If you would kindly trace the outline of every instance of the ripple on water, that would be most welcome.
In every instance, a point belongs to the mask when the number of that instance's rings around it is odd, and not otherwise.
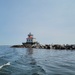
[[[63,51],[56,50],[58,51],[53,50],[49,50],[41,49],[43,50],[37,49],[28,49],[22,48],[24,49],[20,48],[15,48],[3,47],[5,48],[1,47],[0,48],[0,52],[1,50],[0,57],[0,65],[2,65],[8,62],[11,62],[11,65],[9,66],[3,67],[0,71],[0,75],[75,75],[75,58],[74,60],[75,55],[75,51],[68,51],[64,50],[66,51],[62,50]]]

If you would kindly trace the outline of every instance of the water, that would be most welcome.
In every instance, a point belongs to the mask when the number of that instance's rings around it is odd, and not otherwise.
[[[62,51],[58,50],[53,50],[39,49],[35,49],[19,48],[10,48],[10,46],[0,46],[0,75],[75,75],[75,51],[70,50],[66,51],[68,50],[60,50]]]

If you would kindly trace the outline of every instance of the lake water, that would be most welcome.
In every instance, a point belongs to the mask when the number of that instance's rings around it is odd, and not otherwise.
[[[47,49],[35,49],[19,48],[10,48],[10,46],[0,46],[0,75],[75,75],[75,51],[73,50],[74,51],[70,50],[53,50],[49,49],[51,50]]]

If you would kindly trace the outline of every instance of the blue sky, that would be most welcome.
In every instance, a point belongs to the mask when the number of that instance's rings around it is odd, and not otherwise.
[[[42,44],[53,44],[51,43],[56,44],[56,43],[59,44],[75,44],[75,0],[0,0],[0,45],[6,45],[21,44],[21,43],[26,41],[27,36],[29,32],[31,32],[37,40],[38,41]]]

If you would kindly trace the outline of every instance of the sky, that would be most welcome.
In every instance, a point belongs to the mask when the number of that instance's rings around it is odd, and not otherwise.
[[[44,44],[75,44],[75,0],[0,0],[0,45],[7,45],[22,44],[22,42],[26,42],[27,35],[31,32],[39,43]]]

